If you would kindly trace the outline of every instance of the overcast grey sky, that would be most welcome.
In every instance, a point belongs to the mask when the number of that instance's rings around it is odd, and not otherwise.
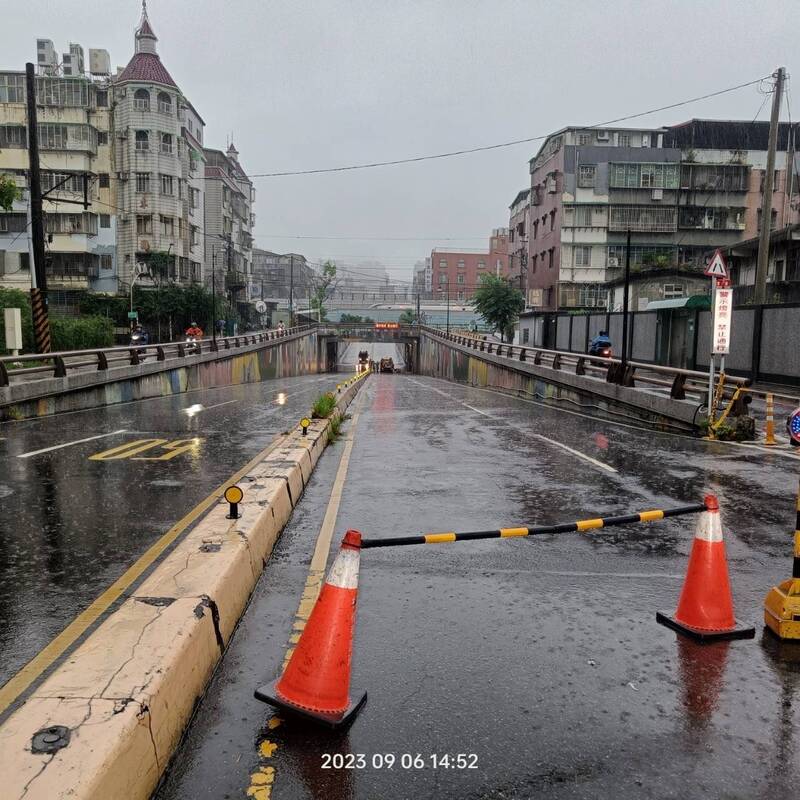
[[[777,65],[786,66],[791,77],[800,19],[800,2],[719,0],[568,2],[529,0],[327,0],[149,0],[148,8],[163,63],[206,122],[205,144],[223,149],[231,133],[248,173],[327,167],[435,153],[545,134],[568,124],[592,124],[700,95],[770,74]],[[537,150],[537,143],[431,162],[327,175],[256,179],[257,246],[356,264],[362,260],[381,260],[395,279],[410,279],[412,264],[438,246],[482,247],[492,228],[508,225],[508,206],[518,190],[529,185],[527,161]],[[2,67],[19,68],[35,57],[35,37],[51,38],[61,53],[69,41],[110,50],[112,65],[125,65],[133,53],[133,32],[140,15],[139,0],[30,0],[2,19]],[[693,116],[753,119],[764,98],[752,87],[636,121],[641,126],[675,123]],[[342,238],[296,240],[287,235]],[[794,113],[800,118],[800,90]],[[759,117],[768,120],[769,103]],[[420,236],[418,241],[390,241]]]

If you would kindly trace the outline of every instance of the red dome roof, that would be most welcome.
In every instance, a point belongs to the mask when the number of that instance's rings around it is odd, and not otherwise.
[[[117,79],[117,82],[132,81],[153,82],[177,88],[176,84],[160,60],[159,56],[153,53],[137,52]]]

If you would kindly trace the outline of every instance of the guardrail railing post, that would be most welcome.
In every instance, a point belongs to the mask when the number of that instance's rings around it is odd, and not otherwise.
[[[196,354],[198,354],[198,355],[202,353],[202,346],[201,341],[198,340],[196,343]]]
[[[482,340],[481,339],[480,346],[480,351],[484,351],[485,349],[485,342]]]
[[[635,387],[634,373],[636,368],[632,365],[628,364],[628,365],[622,377],[622,385],[628,387]]]
[[[526,361],[527,354],[526,356],[526,350],[525,348],[521,348],[520,353],[519,360],[524,362],[525,361]]]
[[[54,356],[54,377],[66,377],[67,373],[65,362],[61,356]]]
[[[685,386],[686,376],[680,373],[676,374],[671,387],[670,396],[673,399],[683,400],[686,396],[685,391]]]
[[[97,366],[98,371],[103,371],[108,369],[108,362],[107,357],[105,353],[101,351],[97,352],[98,368]]]
[[[140,364],[139,354],[137,348],[130,349],[130,365],[136,365]]]
[[[487,345],[487,349],[488,353],[492,353],[493,352],[492,348],[492,344],[490,341]]]
[[[576,363],[575,374],[578,375],[585,375],[586,372],[585,367],[585,358],[579,357]]]
[[[534,362],[532,362],[536,365],[540,365],[541,363],[541,352],[537,350],[536,350],[534,354]]]
[[[559,353],[555,353],[552,364],[552,369],[557,370],[561,369],[561,357]]]
[[[9,386],[9,375],[5,365],[3,362],[0,362],[0,386]]]
[[[166,357],[165,354],[164,348],[161,346],[157,346],[156,351],[156,355],[157,361],[164,361]]]
[[[228,338],[226,338],[222,341],[224,342],[225,350],[230,349],[230,344]]]
[[[182,342],[178,344],[178,356],[182,358],[186,356],[186,351],[184,343],[183,344]]]

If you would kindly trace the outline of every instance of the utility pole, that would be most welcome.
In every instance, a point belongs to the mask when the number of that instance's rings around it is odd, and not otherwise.
[[[618,383],[624,385],[627,368],[628,332],[629,285],[630,283],[630,260],[631,238],[631,230],[629,227],[627,231],[623,297],[622,343],[621,348],[621,363],[619,368]]]
[[[294,274],[293,276],[294,259],[293,254],[290,254],[290,276],[289,299],[289,327],[292,327],[293,323],[293,302]]]
[[[30,174],[29,187],[31,222],[31,234],[33,247],[34,263],[30,266],[35,277],[35,285],[31,289],[31,302],[36,350],[39,354],[51,352],[50,331],[47,304],[47,282],[45,264],[45,249],[39,152],[34,65],[28,61],[26,65],[26,84],[28,127],[28,145]]]
[[[216,251],[214,245],[212,245],[212,341],[215,347],[216,345],[217,315],[216,314],[216,291],[215,268],[216,259],[215,261]]]
[[[775,82],[770,123],[766,169],[764,180],[761,211],[761,228],[759,242],[754,301],[756,305],[763,305],[766,301],[766,287],[768,267],[771,226],[772,199],[774,186],[774,172],[780,114],[785,76],[785,69],[781,66],[774,74]]]

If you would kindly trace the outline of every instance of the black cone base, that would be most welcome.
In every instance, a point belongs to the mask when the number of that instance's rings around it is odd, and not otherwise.
[[[354,721],[355,717],[367,700],[367,692],[351,687],[350,694],[351,701],[347,709],[339,714],[329,714],[311,711],[293,705],[279,696],[275,689],[278,679],[256,689],[254,695],[256,699],[271,705],[292,715],[304,718],[334,729],[340,729],[348,726]]]
[[[723,640],[745,639],[754,638],[755,634],[755,628],[742,626],[736,620],[734,629],[726,631],[712,631],[702,630],[688,626],[676,620],[675,618],[661,612],[657,612],[656,617],[657,622],[670,628],[699,642],[707,642]]]

